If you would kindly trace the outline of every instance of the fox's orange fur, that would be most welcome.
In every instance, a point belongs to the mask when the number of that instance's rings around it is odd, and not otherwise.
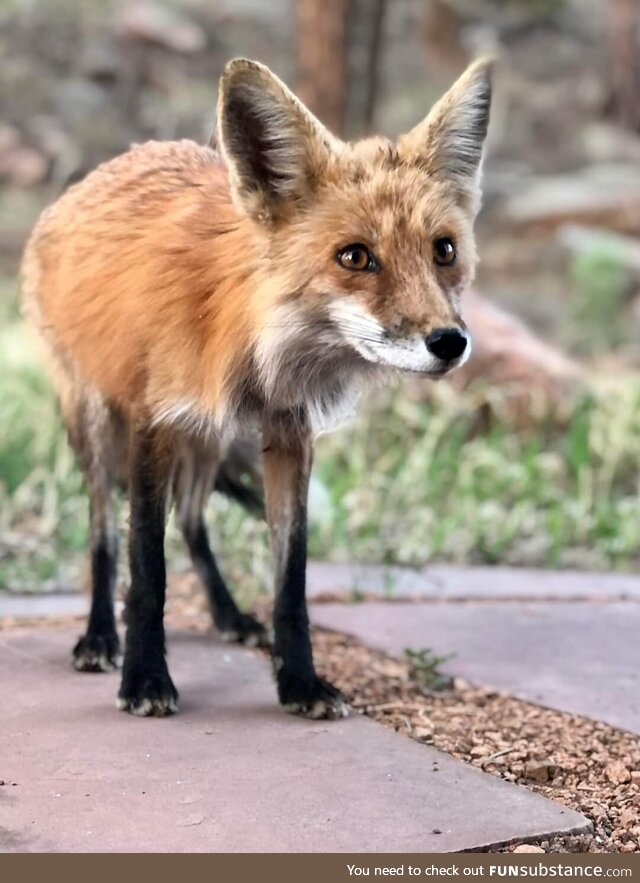
[[[277,364],[281,325],[319,322],[326,307],[340,298],[354,296],[385,329],[425,336],[431,329],[459,322],[456,297],[472,275],[475,256],[471,232],[476,196],[474,188],[445,172],[440,177],[425,133],[421,142],[419,129],[394,144],[380,138],[316,150],[314,176],[306,175],[302,197],[312,203],[297,213],[294,200],[281,217],[265,221],[264,207],[242,212],[238,184],[232,197],[226,165],[219,150],[190,142],[146,143],[105,164],[67,192],[42,215],[27,248],[23,267],[26,302],[54,352],[89,384],[130,412],[169,422],[183,418],[221,423],[238,407],[246,382],[261,399],[275,392],[274,408],[291,406],[291,391],[265,389],[251,373],[269,374],[269,360]],[[371,243],[386,268],[379,276],[346,273],[334,260],[337,246],[353,242]],[[434,238],[448,236],[456,240],[459,257],[454,268],[428,272],[427,250]],[[256,366],[256,347],[267,348]]]
[[[289,709],[319,717],[342,714],[340,696],[313,671],[304,602],[305,508],[313,432],[341,414],[366,379],[400,370],[438,377],[465,361],[470,349],[458,298],[473,274],[476,260],[472,226],[479,204],[479,172],[489,113],[490,88],[487,62],[473,64],[423,121],[395,142],[380,137],[346,144],[332,136],[272,73],[259,64],[237,59],[226,67],[218,98],[218,141],[207,148],[188,141],[144,144],[101,166],[43,213],[28,243],[23,264],[24,307],[46,344],[67,427],[88,479],[91,502],[94,607],[87,635],[76,648],[76,667],[94,669],[112,663],[118,641],[109,607],[115,576],[115,547],[109,500],[110,485],[128,461],[132,519],[129,625],[121,707],[142,714],[172,712],[177,695],[164,663],[162,632],[164,502],[176,461],[182,464],[174,486],[185,536],[222,627],[232,634],[261,638],[260,626],[239,613],[221,580],[203,531],[202,506],[229,438],[248,423],[263,429],[267,513],[274,545],[277,595],[275,648],[280,699]]]
[[[70,355],[84,380],[126,408],[158,412],[169,403],[193,398],[214,411],[220,402],[231,363],[240,361],[249,350],[253,318],[249,274],[232,272],[238,267],[248,268],[252,236],[229,202],[227,173],[213,150],[186,141],[177,143],[149,143],[107,163],[69,190],[41,217],[25,255],[25,288],[38,304],[40,323],[56,351]]]

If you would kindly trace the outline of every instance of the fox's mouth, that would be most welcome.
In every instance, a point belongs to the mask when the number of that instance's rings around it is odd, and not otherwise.
[[[454,371],[463,364],[467,360],[460,359],[450,363],[446,363],[441,366],[437,366],[425,368],[418,368],[406,367],[395,369],[405,374],[418,376],[419,377],[437,380],[445,377]],[[378,362],[378,364],[384,365],[384,362]]]
[[[357,302],[341,299],[333,303],[329,309],[331,321],[342,339],[366,361],[387,369],[436,379],[444,376],[467,361],[471,350],[471,342],[467,331],[457,326],[435,328],[425,336],[418,333],[401,335],[386,328]]]
[[[470,342],[462,355],[451,359],[441,359],[428,352],[422,338],[405,341],[391,341],[385,338],[378,341],[364,341],[343,335],[348,343],[365,361],[390,370],[423,377],[437,379],[447,375],[467,361],[470,350]]]
[[[451,373],[459,365],[454,365],[441,368],[436,368],[428,370],[416,370],[406,369],[405,373],[414,374],[420,377],[434,379],[440,379]]]

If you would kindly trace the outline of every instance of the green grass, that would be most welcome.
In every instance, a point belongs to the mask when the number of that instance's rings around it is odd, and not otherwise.
[[[551,427],[519,432],[497,423],[485,433],[477,434],[477,402],[447,395],[436,405],[415,404],[398,395],[386,405],[362,415],[355,424],[321,441],[317,472],[330,492],[333,515],[314,536],[314,552],[368,560],[420,564],[435,558],[559,566],[625,567],[638,557],[640,541],[640,386],[628,382],[602,390],[581,402],[563,431]]]
[[[605,239],[602,245],[575,256],[571,262],[570,273],[574,295],[571,301],[572,336],[574,347],[585,353],[602,352],[632,342],[634,333],[633,326],[629,321],[627,308],[633,288],[633,278],[615,250]]]
[[[454,395],[443,386],[433,404],[417,404],[395,392],[369,405],[355,422],[319,440],[311,503],[310,554],[321,557],[419,565],[434,559],[514,563],[545,566],[631,567],[638,561],[640,545],[640,386],[627,380],[598,391],[577,406],[567,427],[517,431],[496,421],[487,431],[478,432],[477,399]],[[21,325],[11,321],[0,332],[0,586],[31,591],[85,580],[87,506],[80,478],[62,430],[50,389]],[[236,505],[219,499],[208,514],[215,545],[221,552],[222,566],[244,601],[269,585],[270,564],[266,526],[244,515]],[[174,527],[168,536],[172,568],[188,564]]]

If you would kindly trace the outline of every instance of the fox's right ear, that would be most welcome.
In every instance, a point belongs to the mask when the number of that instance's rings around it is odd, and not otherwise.
[[[218,104],[218,139],[229,169],[232,195],[237,207],[253,217],[264,221],[275,220],[284,216],[297,204],[303,203],[313,191],[317,182],[340,144],[281,81],[264,65],[243,59],[235,59],[227,64],[221,77]]]
[[[492,59],[484,58],[472,63],[446,94],[435,105],[425,119],[412,130],[397,141],[401,157],[419,162],[433,176],[450,182],[462,197],[477,198],[479,175],[489,120],[491,99]]]

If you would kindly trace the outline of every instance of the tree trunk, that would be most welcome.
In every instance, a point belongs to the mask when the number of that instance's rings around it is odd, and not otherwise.
[[[343,134],[346,120],[348,89],[348,23],[350,0],[296,0],[297,40],[297,94],[329,129],[339,136]]]
[[[640,25],[640,5],[637,0],[609,0],[609,58],[613,108],[618,121],[623,126],[635,131],[640,131],[640,47],[638,37]]]

